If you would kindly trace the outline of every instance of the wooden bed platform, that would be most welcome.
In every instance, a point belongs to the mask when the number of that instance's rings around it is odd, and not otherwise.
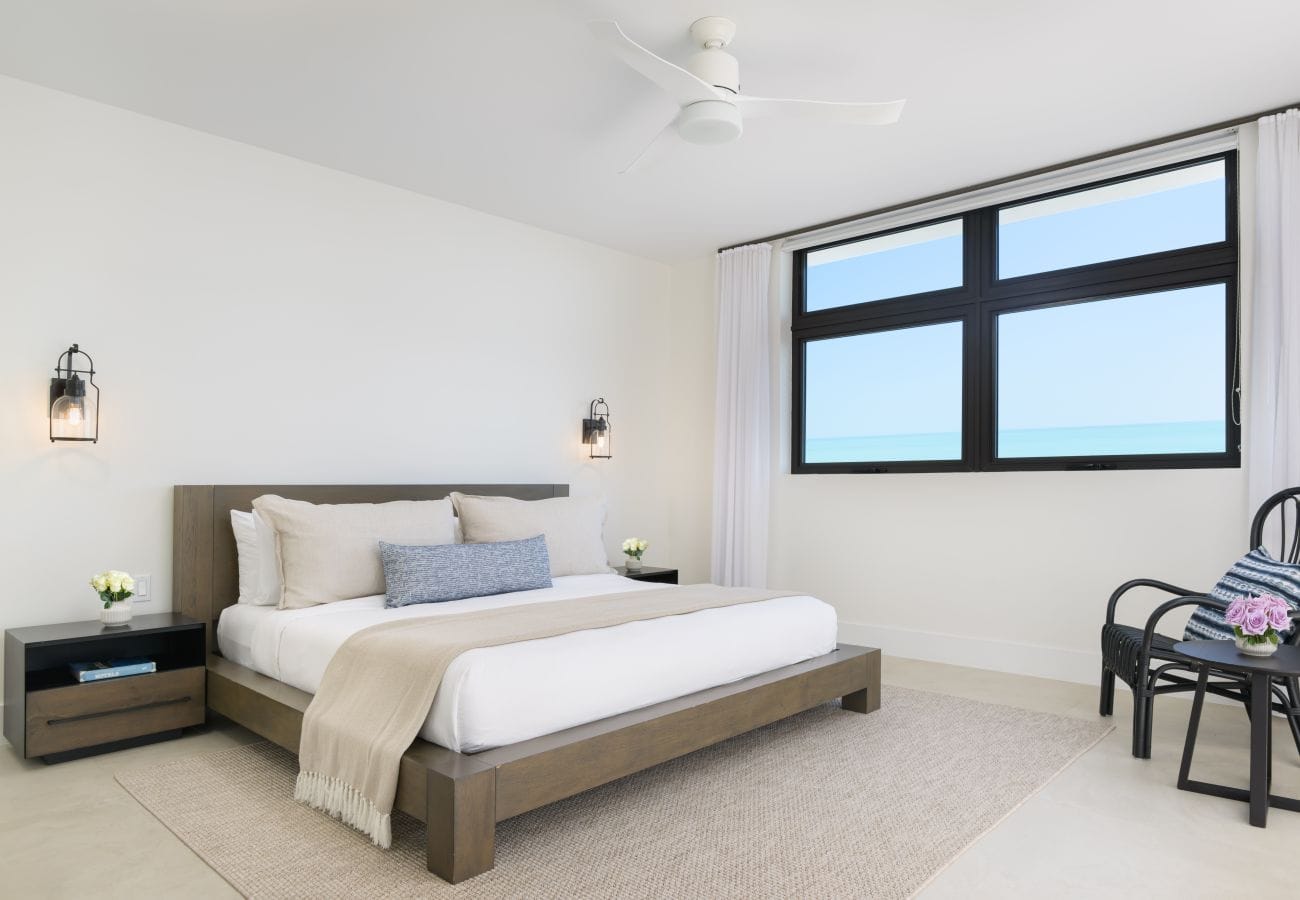
[[[841,645],[830,654],[736,682],[516,744],[472,754],[460,753],[417,739],[402,757],[395,807],[426,823],[427,869],[449,882],[459,882],[493,868],[496,823],[787,717],[840,697],[846,710],[864,714],[880,708],[880,652],[875,649]],[[237,562],[228,511],[250,509],[253,497],[268,493],[319,503],[376,502],[399,499],[438,499],[454,491],[534,499],[567,495],[567,485],[281,486],[238,485],[177,486],[175,490],[173,596],[177,609],[208,624],[207,700],[209,708],[294,753],[298,751],[303,715],[313,696],[226,660],[215,651],[215,628],[220,612],[237,598]]]

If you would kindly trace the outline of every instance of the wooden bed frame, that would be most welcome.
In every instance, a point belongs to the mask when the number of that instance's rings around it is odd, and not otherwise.
[[[844,709],[863,714],[880,708],[880,651],[842,644],[830,654],[732,683],[524,742],[466,755],[417,739],[402,757],[395,807],[426,823],[427,870],[450,882],[457,883],[493,868],[496,823],[842,697]],[[271,494],[318,503],[379,502],[402,499],[440,499],[453,491],[531,499],[568,496],[568,485],[361,485],[339,486],[185,485],[174,488],[173,603],[181,612],[206,623],[208,635],[207,707],[294,753],[298,752],[303,716],[312,695],[221,658],[216,646],[216,624],[221,611],[238,598],[237,556],[229,518],[230,510],[249,510],[254,497]]]

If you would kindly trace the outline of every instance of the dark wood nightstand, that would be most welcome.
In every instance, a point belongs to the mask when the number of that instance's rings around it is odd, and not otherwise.
[[[183,727],[201,724],[205,721],[205,624],[177,613],[137,616],[125,626],[107,627],[96,621],[10,629],[5,632],[4,681],[4,735],[24,758],[40,757],[50,763],[180,736]],[[158,672],[79,684],[68,666],[72,663],[143,656],[156,662]]]
[[[678,584],[678,570],[674,568],[663,568],[643,565],[639,571],[629,572],[626,567],[620,566],[615,569],[617,574],[636,580],[655,583]]]

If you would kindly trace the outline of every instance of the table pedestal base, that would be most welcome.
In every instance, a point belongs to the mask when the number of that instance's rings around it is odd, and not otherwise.
[[[1266,827],[1268,807],[1300,812],[1300,800],[1269,793],[1272,771],[1271,675],[1254,672],[1250,677],[1250,709],[1251,731],[1250,762],[1250,786],[1248,790],[1189,779],[1191,763],[1211,666],[1205,665],[1200,670],[1179,773],[1178,789],[1250,803],[1249,821],[1252,826]]]

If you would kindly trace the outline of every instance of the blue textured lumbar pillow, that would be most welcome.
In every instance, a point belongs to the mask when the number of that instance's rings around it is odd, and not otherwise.
[[[544,536],[540,535],[528,539],[474,544],[443,544],[427,546],[410,546],[383,542],[379,544],[386,584],[385,607],[394,608],[414,604],[442,602],[519,591],[552,587],[550,565]]]
[[[1280,597],[1294,610],[1300,609],[1300,566],[1274,560],[1263,547],[1252,551],[1236,562],[1209,593],[1211,597],[1229,603],[1241,597],[1271,594]],[[1188,621],[1183,640],[1230,640],[1234,638],[1233,630],[1219,610],[1199,605]],[[1291,635],[1289,630],[1279,635],[1284,642]]]

